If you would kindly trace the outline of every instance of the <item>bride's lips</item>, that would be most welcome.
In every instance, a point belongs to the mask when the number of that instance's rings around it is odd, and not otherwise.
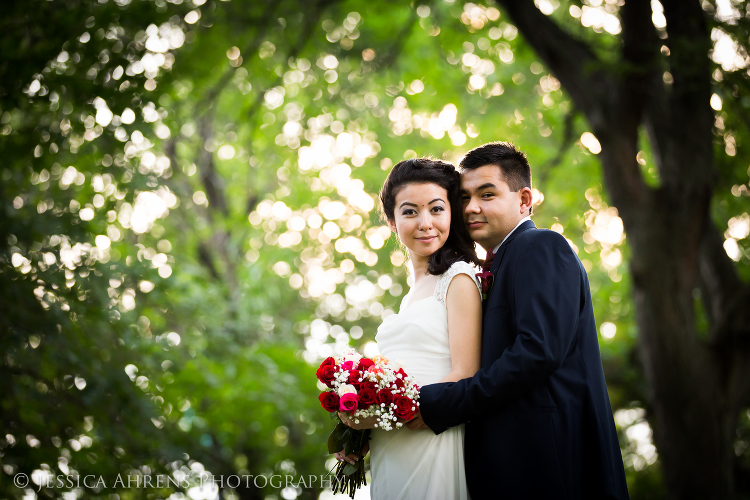
[[[419,241],[423,243],[430,243],[436,239],[436,236],[430,236],[432,237],[427,237],[415,238]]]

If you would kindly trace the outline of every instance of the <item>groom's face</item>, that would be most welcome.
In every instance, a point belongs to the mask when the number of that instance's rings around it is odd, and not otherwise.
[[[495,165],[487,165],[474,169],[464,171],[461,176],[461,185],[464,211],[463,215],[472,239],[478,243],[486,250],[492,249],[503,241],[505,237],[528,212],[528,207],[524,205],[521,193],[511,191],[503,176],[501,168]]]

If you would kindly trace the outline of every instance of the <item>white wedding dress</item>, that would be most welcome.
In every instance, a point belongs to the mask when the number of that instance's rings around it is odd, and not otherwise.
[[[371,496],[373,500],[416,500],[420,499],[441,500],[468,500],[469,496],[465,478],[464,461],[464,426],[460,425],[435,436],[431,429],[412,431],[404,427],[393,431],[373,430],[370,443],[371,471]],[[409,303],[407,294],[400,305],[408,307],[394,315],[387,317],[377,330],[376,340],[380,353],[391,361],[400,360],[407,374],[413,377],[420,386],[436,383],[449,374],[452,368],[449,344],[446,302],[447,291],[453,277],[461,273],[469,275],[476,282],[481,298],[481,291],[474,267],[466,262],[457,262],[438,279],[432,296]]]

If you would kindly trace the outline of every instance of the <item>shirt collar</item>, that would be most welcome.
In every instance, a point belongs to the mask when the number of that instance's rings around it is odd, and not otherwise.
[[[522,218],[518,223],[506,236],[499,245],[496,246],[493,250],[493,254],[496,254],[501,246],[516,229],[522,224],[527,221],[531,220],[530,216],[525,216],[527,217]]]

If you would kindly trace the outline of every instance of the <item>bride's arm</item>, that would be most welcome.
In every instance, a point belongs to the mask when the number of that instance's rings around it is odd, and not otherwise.
[[[482,322],[482,314],[481,299],[475,283],[468,275],[458,274],[452,279],[448,289],[446,301],[448,320],[449,343],[452,365],[452,371],[439,382],[453,382],[473,376],[480,368]]]

